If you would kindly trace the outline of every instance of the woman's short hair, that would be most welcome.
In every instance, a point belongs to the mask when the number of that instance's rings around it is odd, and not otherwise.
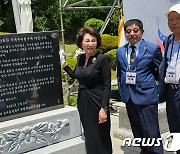
[[[97,38],[97,48],[101,46],[101,37],[97,29],[93,27],[83,27],[79,29],[76,36],[76,45],[80,48],[82,48],[82,42],[85,34],[89,34]]]

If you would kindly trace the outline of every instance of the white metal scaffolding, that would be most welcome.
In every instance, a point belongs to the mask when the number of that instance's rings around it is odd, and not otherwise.
[[[92,1],[94,0],[83,0],[70,4],[68,4],[68,1],[70,0],[66,0],[63,4],[62,1],[63,0],[59,0],[59,6],[60,16],[61,26],[62,44],[62,48],[65,50],[64,30],[63,21],[63,11],[70,10],[96,9],[108,9],[110,10],[105,20],[104,24],[100,30],[100,34],[102,34],[103,33],[111,18],[116,8],[118,9],[119,17],[119,22],[120,20],[120,8],[121,10],[120,0],[114,0],[114,2],[112,6],[95,6],[87,7],[89,6],[82,7],[78,7],[78,5],[87,2]],[[13,9],[16,27],[17,33],[22,32],[33,32],[33,24],[31,8],[31,0],[12,0]]]
[[[109,13],[108,13],[106,18],[104,24],[100,30],[100,34],[104,34],[103,33],[109,22],[116,8],[118,9],[119,19],[120,22],[120,10],[122,7],[120,3],[120,0],[114,0],[114,2],[112,6],[95,6],[87,7],[89,6],[83,7],[78,7],[78,5],[83,3],[85,2],[92,1],[94,0],[82,0],[78,2],[77,2],[67,5],[68,1],[69,0],[67,0],[63,3],[62,4],[62,0],[59,0],[59,5],[60,15],[61,27],[62,43],[62,49],[66,50],[65,49],[64,32],[65,31],[63,27],[63,19],[62,15],[63,11],[70,10],[80,10],[87,9],[85,10],[90,9],[110,9]]]

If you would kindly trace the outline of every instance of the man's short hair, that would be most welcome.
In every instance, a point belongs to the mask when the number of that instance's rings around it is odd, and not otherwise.
[[[141,20],[137,19],[131,19],[127,21],[126,21],[124,25],[124,31],[126,31],[127,27],[130,26],[134,24],[140,28],[140,30],[143,30],[143,24]]]

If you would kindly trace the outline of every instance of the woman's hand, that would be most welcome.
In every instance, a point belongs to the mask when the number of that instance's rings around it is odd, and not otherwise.
[[[62,49],[60,49],[59,51],[60,61],[61,65],[62,64],[66,62],[65,57],[65,51]]]
[[[107,120],[107,112],[104,108],[101,108],[100,112],[99,110],[99,124],[102,123],[106,122]]]
[[[60,62],[63,68],[66,66],[67,66],[67,64],[65,58],[65,51],[62,49],[59,50]]]

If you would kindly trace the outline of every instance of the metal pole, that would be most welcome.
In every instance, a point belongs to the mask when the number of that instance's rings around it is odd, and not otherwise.
[[[102,34],[104,31],[107,25],[108,24],[111,17],[115,9],[115,6],[117,2],[117,0],[115,0],[111,9],[108,14],[108,15],[105,20],[105,22],[103,26],[100,30],[100,34]]]
[[[61,0],[59,0],[60,16],[61,26],[62,42],[62,48],[65,52],[65,47],[64,34],[63,22],[62,11],[62,4]]]
[[[64,4],[63,5],[64,8],[68,2],[68,0],[66,0]]]
[[[61,28],[62,40],[62,48],[65,52],[65,48],[64,33],[63,23],[62,10],[63,12],[62,7],[62,2],[63,1],[59,0],[59,4],[60,14]],[[70,101],[69,97],[70,99],[69,87],[67,75],[67,73],[65,73],[66,86],[67,98],[68,105],[70,105],[70,102],[68,101]]]
[[[81,1],[73,3],[74,4],[67,5],[70,6],[75,6],[80,4],[84,2],[93,1],[91,0],[81,0]]]
[[[121,7],[120,0],[118,0],[118,20],[120,24],[121,17],[121,13],[120,10],[121,12]]]
[[[95,7],[97,6],[94,6],[90,7],[66,7],[62,9],[67,10],[81,10],[86,9],[84,10],[91,9],[110,9],[113,7],[111,6],[99,6]]]
[[[68,105],[70,106],[70,94],[68,80],[67,73],[65,73],[65,77],[66,87],[66,91],[67,95],[66,93]]]

